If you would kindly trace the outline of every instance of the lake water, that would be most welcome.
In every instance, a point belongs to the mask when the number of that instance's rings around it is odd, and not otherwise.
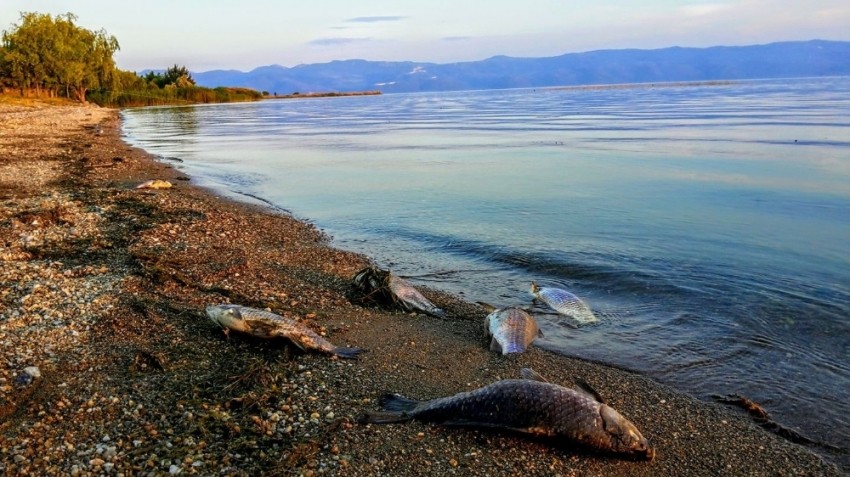
[[[554,351],[631,369],[708,401],[714,395],[739,394],[761,403],[777,421],[809,438],[848,449],[850,440],[850,175],[850,77],[718,84],[459,92],[265,101],[258,103],[134,109],[123,111],[126,140],[172,162],[198,183],[246,200],[260,200],[309,220],[332,235],[336,246],[365,253],[413,282],[501,306],[530,304],[529,281],[568,289],[585,300],[601,319],[595,325],[578,328],[538,307],[538,317],[545,337],[536,344]]]

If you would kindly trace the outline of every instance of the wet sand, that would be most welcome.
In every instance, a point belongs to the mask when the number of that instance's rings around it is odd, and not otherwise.
[[[729,475],[841,475],[841,471],[808,449],[764,430],[737,409],[696,400],[640,375],[534,348],[520,356],[504,357],[488,351],[481,308],[454,297],[423,290],[451,319],[360,306],[350,280],[369,258],[329,247],[329,238],[310,225],[268,209],[232,202],[192,185],[191,178],[122,141],[117,111],[90,107],[25,107],[0,104],[0,357],[0,470],[8,475],[507,475],[706,476]],[[629,460],[560,443],[496,431],[450,428],[427,424],[361,425],[356,418],[365,411],[378,409],[377,396],[389,391],[420,399],[445,396],[516,376],[523,367],[532,367],[552,382],[572,386],[575,377],[586,381],[641,430],[657,451],[651,462]],[[302,321],[335,344],[369,349],[356,362],[304,353],[283,341],[266,342],[234,335],[228,337],[203,314],[205,305],[228,302],[263,308]],[[134,188],[148,179],[168,179],[175,187],[159,190]],[[41,376],[28,383],[21,375],[27,366],[37,366]]]

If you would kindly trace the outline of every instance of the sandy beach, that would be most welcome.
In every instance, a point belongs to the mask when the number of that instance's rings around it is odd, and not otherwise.
[[[520,356],[503,357],[489,351],[483,328],[484,309],[454,297],[422,290],[450,315],[449,319],[360,306],[351,278],[370,261],[367,257],[331,248],[328,237],[311,225],[268,209],[229,201],[193,185],[190,177],[121,141],[118,111],[90,106],[21,106],[0,103],[0,444],[0,470],[6,475],[310,475],[395,476],[458,475],[753,476],[842,475],[842,471],[809,449],[763,429],[740,409],[699,401],[637,374],[533,348]],[[552,382],[572,387],[577,377],[587,382],[643,432],[657,452],[654,461],[635,461],[555,442],[496,431],[446,427],[416,422],[390,425],[358,424],[357,416],[378,408],[377,398],[386,391],[424,400],[477,388],[500,379],[517,378],[522,367],[533,368]],[[205,305],[230,302],[265,309],[301,321],[337,345],[369,349],[357,361],[301,352],[283,341],[264,341],[225,334],[203,314]],[[160,190],[135,188],[149,179],[169,180],[174,187]],[[37,366],[39,376],[29,380],[23,369]]]

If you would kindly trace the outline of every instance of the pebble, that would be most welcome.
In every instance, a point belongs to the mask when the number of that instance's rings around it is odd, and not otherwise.
[[[34,379],[40,378],[41,374],[39,368],[36,366],[31,366],[24,368],[23,372],[27,374],[33,378]]]

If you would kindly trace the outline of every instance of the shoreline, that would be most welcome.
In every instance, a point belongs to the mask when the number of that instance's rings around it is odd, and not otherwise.
[[[742,412],[717,404],[701,402],[642,376],[533,347],[525,354],[507,358],[489,352],[481,323],[486,312],[453,296],[421,290],[450,314],[449,320],[354,305],[350,278],[369,261],[365,256],[332,248],[326,236],[307,223],[260,206],[235,202],[194,186],[190,177],[121,140],[118,111],[78,106],[29,108],[0,105],[1,244],[0,339],[5,366],[0,371],[0,471],[21,475],[167,475],[172,472],[202,475],[569,475],[580,474],[676,476],[741,475],[841,475],[840,471],[806,448],[763,430]],[[522,367],[531,367],[553,382],[571,387],[576,376],[590,383],[648,438],[657,451],[653,462],[637,462],[512,434],[423,424],[361,425],[355,419],[364,411],[378,410],[377,397],[388,391],[419,399],[440,397],[516,376]],[[225,302],[265,308],[304,322],[336,344],[370,350],[355,362],[299,352],[288,345],[223,335],[204,315],[204,305]],[[42,376],[24,387],[16,383],[25,366],[38,366]],[[175,187],[162,190],[134,189],[148,179],[169,179]]]

